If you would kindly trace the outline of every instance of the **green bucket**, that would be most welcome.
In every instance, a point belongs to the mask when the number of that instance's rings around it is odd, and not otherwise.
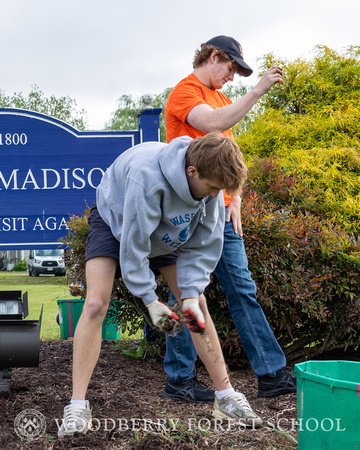
[[[297,380],[297,408],[298,430],[298,446],[299,450],[315,449],[340,450],[360,449],[360,362],[346,361],[309,361],[295,365],[294,369]]]
[[[58,299],[57,301],[59,308],[58,321],[60,328],[60,335],[61,339],[66,339],[70,337],[74,337],[75,330],[79,319],[81,315],[85,299],[69,298],[71,299]],[[102,339],[107,339],[111,340],[120,338],[121,331],[119,327],[115,324],[111,323],[107,323],[106,317],[102,326]]]

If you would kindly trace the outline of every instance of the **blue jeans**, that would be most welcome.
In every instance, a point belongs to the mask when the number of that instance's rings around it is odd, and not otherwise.
[[[221,257],[215,270],[215,274],[220,284],[221,288],[228,300],[228,306],[238,332],[244,350],[257,377],[268,374],[272,375],[286,365],[286,358],[271,329],[261,307],[257,302],[256,293],[256,285],[251,277],[251,273],[248,269],[248,261],[245,249],[243,238],[234,233],[232,221],[226,223],[224,234],[224,244]],[[164,369],[171,380],[176,381],[193,378],[195,374],[194,370],[197,354],[192,342],[189,330],[183,327],[181,332],[175,336],[166,335],[166,352],[164,362]],[[171,292],[169,299],[169,304],[175,302],[175,298]]]

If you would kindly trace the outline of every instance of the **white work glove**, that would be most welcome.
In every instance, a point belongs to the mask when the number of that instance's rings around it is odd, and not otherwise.
[[[146,305],[147,307],[154,326],[158,327],[162,331],[167,332],[171,331],[174,327],[179,321],[179,317],[169,308],[163,303],[157,300],[148,305]],[[167,318],[169,320],[163,320]]]
[[[204,315],[200,307],[199,303],[199,299],[195,298],[183,299],[183,305],[182,310],[187,323],[187,327],[193,332],[198,333],[202,333],[206,328]]]

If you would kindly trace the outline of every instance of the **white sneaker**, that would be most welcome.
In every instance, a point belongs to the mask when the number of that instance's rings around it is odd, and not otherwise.
[[[213,414],[215,418],[220,419],[230,419],[228,418],[237,419],[242,424],[246,426],[256,427],[262,425],[262,419],[254,413],[245,396],[238,392],[233,392],[220,399],[219,400],[215,392],[215,398],[214,409]]]
[[[90,429],[91,425],[91,413],[90,406],[88,401],[86,401],[86,407],[76,404],[71,404],[67,405],[64,409],[64,416],[62,424],[58,432],[58,438],[61,439],[68,436],[72,436],[76,433],[80,433],[85,434]]]

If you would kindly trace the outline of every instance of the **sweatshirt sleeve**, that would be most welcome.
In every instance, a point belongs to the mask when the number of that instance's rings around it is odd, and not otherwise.
[[[209,198],[205,207],[206,214],[198,224],[195,231],[189,240],[182,246],[178,248],[177,271],[177,279],[182,298],[198,298],[209,283],[211,274],[214,270],[220,258],[223,246],[225,217],[223,196],[221,194],[216,198]]]

